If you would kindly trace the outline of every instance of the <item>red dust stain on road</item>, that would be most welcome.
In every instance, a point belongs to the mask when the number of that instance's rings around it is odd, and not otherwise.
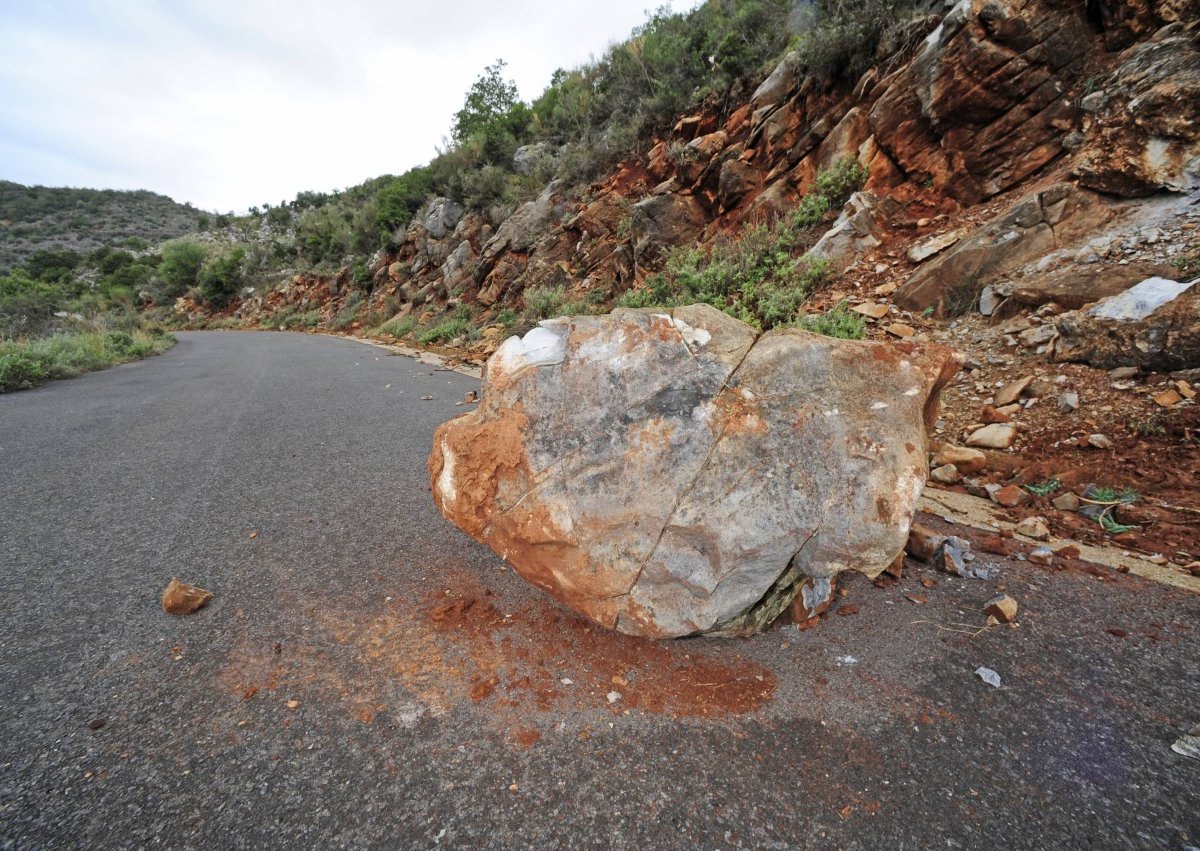
[[[536,740],[527,735],[536,722],[529,714],[588,710],[615,713],[654,713],[676,718],[720,718],[753,712],[772,700],[778,684],[770,669],[741,657],[734,641],[658,641],[627,636],[607,630],[534,593],[502,598],[466,570],[451,570],[441,578],[441,590],[422,599],[399,594],[371,606],[330,605],[309,612],[316,630],[301,644],[287,645],[282,656],[247,639],[234,647],[218,680],[245,706],[248,692],[255,701],[300,697],[307,704],[320,700],[344,707],[350,716],[369,725],[380,715],[397,710],[397,685],[408,700],[416,699],[430,715],[439,715],[459,705],[474,703],[495,713],[517,743],[530,748]]]
[[[469,681],[469,697],[478,703],[494,695],[497,707],[546,711],[562,708],[604,707],[616,713],[638,710],[677,717],[718,717],[752,712],[773,698],[777,683],[770,669],[728,653],[733,645],[715,644],[710,650],[689,642],[662,642],[627,636],[604,629],[546,600],[525,600],[508,616],[499,611],[493,591],[468,578],[447,590],[430,596],[417,612],[438,636],[435,664],[442,667],[451,656],[459,660],[449,678]]]
[[[513,737],[514,741],[523,748],[529,749],[541,739],[541,734],[535,730],[529,729],[515,731]]]

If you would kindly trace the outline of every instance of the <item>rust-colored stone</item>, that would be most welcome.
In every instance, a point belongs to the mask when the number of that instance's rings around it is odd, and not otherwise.
[[[162,606],[165,611],[172,614],[181,615],[190,614],[205,606],[213,597],[213,592],[181,582],[178,578],[173,578],[163,591],[162,598]]]

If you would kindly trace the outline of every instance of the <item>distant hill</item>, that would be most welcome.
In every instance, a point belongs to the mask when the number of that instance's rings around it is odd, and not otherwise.
[[[143,240],[151,244],[197,231],[201,212],[190,205],[178,203],[168,197],[144,190],[127,191],[25,186],[9,181],[0,181],[0,272],[21,264],[35,251],[52,248],[69,249],[84,253],[106,245],[116,245],[130,239]]]

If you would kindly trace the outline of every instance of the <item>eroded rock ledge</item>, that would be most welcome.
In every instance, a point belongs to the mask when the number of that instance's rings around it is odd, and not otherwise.
[[[625,633],[658,637],[755,632],[767,625],[799,595],[812,610],[829,594],[831,577],[848,568],[875,576],[901,554],[926,473],[926,432],[935,417],[940,390],[959,368],[953,353],[944,347],[843,341],[788,328],[763,334],[704,304],[670,310],[619,310],[609,315],[555,319],[503,344],[489,362],[481,406],[438,427],[429,463],[434,499],[447,518],[505,558],[523,577],[586,616]]]

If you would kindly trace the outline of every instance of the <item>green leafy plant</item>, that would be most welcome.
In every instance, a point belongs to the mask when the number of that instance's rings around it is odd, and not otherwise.
[[[409,336],[417,326],[415,317],[409,316],[393,318],[381,326],[381,331],[398,339],[402,339]]]
[[[1131,504],[1140,499],[1140,494],[1129,488],[1117,489],[1110,487],[1099,487],[1093,486],[1088,488],[1083,497],[1086,501],[1099,504]]]
[[[1166,428],[1156,419],[1152,417],[1145,419],[1131,419],[1129,423],[1130,429],[1136,434],[1143,437],[1160,437],[1166,435]]]
[[[864,339],[866,332],[866,321],[862,316],[850,310],[841,302],[832,309],[823,314],[803,317],[795,323],[797,328],[841,339],[856,340]]]
[[[1038,496],[1044,497],[1061,489],[1062,485],[1060,481],[1056,479],[1050,479],[1040,483],[1030,484],[1023,485],[1026,490]]]
[[[1140,499],[1140,494],[1129,488],[1118,489],[1110,487],[1098,487],[1094,485],[1088,488],[1080,499],[1084,502],[1101,508],[1100,513],[1096,516],[1096,520],[1106,533],[1115,535],[1130,531],[1136,527],[1123,524],[1117,521],[1113,513],[1116,508],[1121,505],[1129,505]]]
[[[1098,520],[1099,524],[1107,534],[1116,535],[1131,531],[1137,527],[1118,522],[1108,511],[1099,515]]]

